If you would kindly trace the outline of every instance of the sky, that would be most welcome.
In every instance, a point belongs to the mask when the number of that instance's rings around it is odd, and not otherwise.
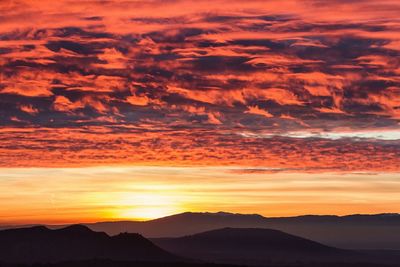
[[[223,211],[260,213],[266,216],[285,216],[305,214],[336,214],[400,212],[400,57],[400,2],[396,0],[331,0],[210,1],[166,0],[58,0],[0,0],[0,199],[5,205],[0,206],[0,223],[52,222],[56,223],[126,219],[149,219],[186,211]]]

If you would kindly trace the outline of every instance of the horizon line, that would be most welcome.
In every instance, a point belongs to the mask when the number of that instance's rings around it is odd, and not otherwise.
[[[145,219],[141,220],[140,218],[125,219],[123,218],[111,220],[88,222],[64,223],[4,223],[6,224],[0,223],[0,227],[28,226],[55,226],[84,225],[88,225],[102,223],[107,223],[130,222],[137,222],[141,223],[148,222],[176,216],[187,214],[207,214],[216,215],[220,214],[233,215],[254,216],[258,216],[267,219],[291,218],[308,217],[336,217],[341,218],[353,216],[400,216],[400,212],[394,212],[372,213],[355,213],[342,215],[334,214],[308,214],[288,216],[266,216],[256,213],[240,213],[221,211],[216,212],[202,211],[187,211],[164,216],[150,219]]]

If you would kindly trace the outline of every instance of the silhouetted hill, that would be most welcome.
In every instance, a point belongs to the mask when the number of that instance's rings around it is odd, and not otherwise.
[[[122,231],[129,232],[137,232],[142,234],[147,237],[174,237],[196,233],[204,231],[226,227],[233,227],[249,225],[249,227],[252,225],[263,223],[265,218],[259,215],[247,215],[227,213],[222,212],[216,213],[195,213],[187,212],[179,214],[148,221],[131,221],[109,222],[102,222],[90,224],[85,224],[89,227],[94,230],[104,231],[110,234],[115,234]]]
[[[138,234],[131,234],[123,233],[114,236],[110,236],[103,232],[95,232],[82,225],[73,225],[62,229],[52,230],[42,226],[6,230],[0,231],[0,266],[21,267],[29,266],[40,267],[79,267],[84,266],[109,267],[178,267],[219,266],[210,263],[258,265],[271,267],[280,266],[302,266],[306,267],[321,266],[383,266],[382,263],[400,263],[400,255],[394,251],[373,251],[368,253],[338,249],[276,230],[247,228],[225,228],[177,238],[161,238],[150,241]]]
[[[143,222],[130,221],[118,222],[103,222],[85,225],[96,231],[104,231],[110,234],[115,234],[121,232],[136,232],[150,238],[159,237],[175,237],[197,233],[226,227],[239,228],[262,228],[275,229],[316,241],[332,246],[343,248],[368,249],[400,249],[400,214],[394,214],[362,215],[338,216],[306,216],[274,218],[268,218],[258,215],[249,215],[226,213],[189,213],[189,212]]]
[[[105,260],[87,260],[83,261],[63,262],[58,263],[36,264],[32,265],[24,264],[26,265],[18,264],[0,264],[1,267],[242,267],[246,266],[238,265],[215,264],[209,263],[172,263],[164,262],[160,263],[154,262],[128,262]],[[305,263],[287,264],[289,265],[281,264],[271,264],[265,265],[262,267],[398,267],[395,265],[369,264],[361,263],[314,263]]]
[[[161,249],[148,240],[138,234],[129,234],[125,233],[110,237],[105,232],[94,232],[87,227],[82,225],[75,225],[64,228],[55,230],[51,230],[43,226],[28,228],[13,229],[0,231],[0,262],[19,262],[24,263],[47,262],[53,262],[79,260],[94,259],[106,259],[126,261],[161,261],[165,262],[181,260],[179,258]]]
[[[220,263],[247,264],[263,265],[271,263],[294,263],[299,261],[312,262],[330,262],[334,261],[341,262],[351,261],[359,253],[329,247],[316,242],[281,232],[276,230],[266,229],[242,228],[225,228],[177,238],[167,238],[151,239],[154,243],[172,253],[197,259]]]
[[[81,261],[72,261],[53,263],[26,264],[3,264],[0,262],[0,267],[241,267],[237,265],[215,264],[210,263],[176,262],[140,262],[124,261],[102,260],[85,260]],[[278,267],[284,267],[283,265]],[[374,265],[370,267],[375,267]]]
[[[216,213],[192,213],[188,212],[158,219],[143,222],[138,221],[103,222],[88,224],[84,224],[95,231],[103,231],[110,235],[114,235],[122,232],[139,233],[148,238],[163,237],[177,237],[226,227],[239,228],[262,228],[275,229],[316,241],[328,245],[341,248],[354,249],[396,249],[400,250],[400,214],[394,214],[360,215],[338,216],[317,216],[311,215],[294,217],[268,218],[254,214],[249,215],[226,213],[222,212]],[[58,228],[61,226],[48,226],[51,228]]]

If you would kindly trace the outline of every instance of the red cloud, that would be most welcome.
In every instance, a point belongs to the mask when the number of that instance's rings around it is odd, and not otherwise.
[[[346,139],[332,140],[289,137],[291,132],[327,132],[335,135],[342,129],[383,132],[388,129],[399,129],[400,115],[400,41],[398,15],[400,8],[399,1],[330,1],[323,4],[319,0],[251,1],[228,0],[206,1],[132,1],[41,1],[19,0],[0,3],[0,122],[3,127],[0,156],[3,166],[129,164],[203,164],[262,165],[290,169],[397,170],[399,145],[396,141]],[[259,132],[279,135],[284,137],[264,138]],[[101,135],[93,135],[90,131],[102,131]]]

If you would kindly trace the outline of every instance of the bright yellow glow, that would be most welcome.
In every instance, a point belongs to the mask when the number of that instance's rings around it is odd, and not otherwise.
[[[134,208],[131,210],[127,210],[120,212],[119,217],[118,215],[119,218],[128,219],[145,220],[159,218],[163,217],[177,213],[179,213],[177,209],[172,208],[160,207],[136,207],[138,208]]]
[[[54,168],[14,169],[0,169],[0,224],[31,223],[72,223],[117,220],[137,219],[141,220],[161,217],[186,211],[208,211],[213,212],[222,211],[242,213],[257,213],[267,216],[286,216],[306,214],[338,214],[396,212],[400,211],[400,173],[274,173],[258,167],[256,171],[247,168],[221,167],[148,167],[103,167],[58,169]]]
[[[115,213],[115,217],[125,219],[142,219],[142,220],[159,218],[184,211],[180,207],[180,202],[176,197],[169,195],[165,195],[160,191],[153,191],[152,193],[142,194],[124,194],[116,201],[115,205],[121,208],[117,208]]]

